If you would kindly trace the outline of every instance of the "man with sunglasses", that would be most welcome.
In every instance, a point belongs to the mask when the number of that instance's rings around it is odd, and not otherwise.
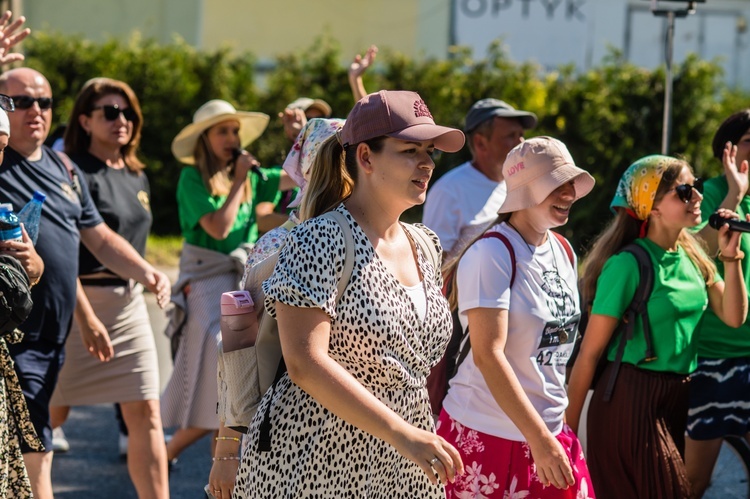
[[[169,300],[170,283],[167,277],[142,259],[134,248],[105,224],[93,203],[85,184],[75,181],[80,173],[75,164],[43,145],[49,131],[51,120],[52,93],[49,83],[41,73],[28,68],[15,68],[0,75],[0,92],[12,98],[15,108],[9,115],[12,134],[0,170],[0,198],[22,207],[37,190],[44,192],[46,197],[36,250],[45,263],[45,273],[32,293],[34,308],[21,329],[26,335],[21,343],[9,346],[35,429],[47,451],[37,453],[21,444],[35,498],[53,498],[51,481],[52,443],[49,404],[64,357],[64,345],[71,323],[76,300],[79,242],[83,243],[99,261],[122,277],[138,281],[155,294],[162,308]]]

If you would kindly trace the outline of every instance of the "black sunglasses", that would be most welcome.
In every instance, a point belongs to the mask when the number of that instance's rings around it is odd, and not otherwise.
[[[10,96],[0,93],[0,108],[7,112],[15,112],[15,106],[13,100]]]
[[[700,178],[696,178],[692,185],[688,184],[682,184],[677,186],[673,188],[676,192],[680,200],[686,203],[690,202],[692,198],[693,194],[693,189],[699,193],[703,194],[703,186],[704,180]]]
[[[130,107],[124,109],[115,104],[116,105],[111,105],[95,106],[91,111],[100,109],[104,111],[103,112],[104,116],[107,121],[114,121],[118,119],[121,113],[124,116],[125,120],[131,122],[136,120],[137,116],[136,112]]]
[[[29,96],[23,95],[18,96],[11,96],[11,100],[12,98],[15,108],[25,110],[31,108],[34,104],[36,102],[41,110],[46,110],[52,108],[53,99],[50,97],[40,97],[36,98]]]

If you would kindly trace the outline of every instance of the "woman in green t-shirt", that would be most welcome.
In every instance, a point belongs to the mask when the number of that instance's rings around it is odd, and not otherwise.
[[[698,328],[698,366],[691,378],[685,461],[695,497],[701,497],[709,484],[714,466],[724,437],[728,435],[745,436],[750,442],[750,333],[750,321],[746,321],[739,329],[727,327],[712,311],[708,311]],[[724,175],[707,181],[701,210],[704,218],[699,234],[707,243],[711,256],[717,252],[717,232],[704,222],[718,208],[730,209],[743,216],[750,213],[750,197],[748,193],[748,163],[750,159],[750,109],[744,109],[728,117],[719,127],[714,137],[712,146],[714,157],[723,162]],[[750,259],[742,261],[746,287],[750,287]],[[743,235],[739,246],[746,252],[750,250],[750,236]],[[718,263],[719,273],[724,273],[724,267]]]
[[[166,447],[170,463],[188,446],[207,434],[218,430],[216,373],[217,369],[217,345],[220,339],[220,297],[223,292],[237,290],[248,248],[259,237],[254,207],[261,202],[274,200],[279,189],[288,189],[294,184],[286,175],[282,176],[279,169],[260,169],[258,161],[243,149],[262,134],[270,118],[262,113],[238,111],[227,101],[211,100],[197,110],[191,123],[173,139],[172,152],[176,158],[187,165],[182,171],[177,186],[177,202],[181,230],[185,241],[180,260],[180,276],[173,289],[181,290],[171,298],[187,315],[182,327],[179,346],[174,354],[174,371],[160,401],[164,427],[179,427]]]
[[[689,375],[697,365],[697,340],[693,333],[708,306],[728,325],[738,327],[747,317],[747,295],[740,265],[743,254],[739,249],[739,235],[724,226],[719,231],[719,245],[726,270],[724,282],[717,274],[715,265],[687,229],[701,223],[702,185],[685,161],[654,154],[638,160],[624,173],[612,204],[617,209],[615,218],[595,242],[584,264],[582,282],[582,295],[587,302],[593,301],[591,314],[578,357],[570,378],[567,423],[577,431],[584,400],[600,356],[614,360],[619,338],[613,335],[626,308],[632,300],[639,281],[638,266],[633,254],[619,251],[633,241],[647,251],[654,266],[654,285],[647,304],[653,339],[654,359],[644,360],[645,341],[641,321],[635,325],[633,337],[627,342],[611,400],[604,401],[603,396],[612,366],[611,362],[595,387],[588,414],[587,436],[589,465],[595,490],[606,491],[609,498],[687,498],[691,492],[683,460]],[[723,217],[737,217],[734,213],[724,210]]]

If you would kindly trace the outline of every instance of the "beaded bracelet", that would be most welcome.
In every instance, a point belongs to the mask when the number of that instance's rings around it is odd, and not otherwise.
[[[237,456],[225,456],[223,457],[216,457],[212,458],[212,461],[216,462],[217,461],[224,461],[235,460],[239,460],[241,459]]]
[[[719,252],[718,258],[720,261],[725,262],[733,262],[738,261],[743,259],[745,255],[743,251],[739,250],[737,254],[736,255],[732,257],[728,257],[720,253]]]
[[[224,436],[218,436],[220,437],[215,437],[216,442],[217,441],[224,440],[239,442],[240,442],[240,438],[236,437]]]

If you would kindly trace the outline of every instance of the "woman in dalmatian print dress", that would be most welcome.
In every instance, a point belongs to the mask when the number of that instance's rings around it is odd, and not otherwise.
[[[398,221],[404,210],[423,202],[434,165],[430,155],[435,148],[453,153],[461,148],[465,139],[460,131],[435,125],[425,104],[416,92],[382,91],[361,99],[350,113],[338,139],[319,151],[308,192],[313,212],[320,213],[334,209],[343,213],[353,232],[355,261],[351,281],[337,305],[336,296],[346,252],[343,233],[335,222],[313,218],[291,230],[272,277],[264,283],[266,310],[278,319],[281,342],[288,371],[264,397],[248,432],[249,444],[242,458],[233,498],[444,498],[444,484],[464,472],[458,451],[435,433],[425,383],[432,366],[441,358],[451,333],[449,310],[440,292],[442,279],[428,257]],[[270,452],[258,451],[261,422],[270,408]],[[436,236],[422,225],[415,229],[426,231],[440,252]]]

